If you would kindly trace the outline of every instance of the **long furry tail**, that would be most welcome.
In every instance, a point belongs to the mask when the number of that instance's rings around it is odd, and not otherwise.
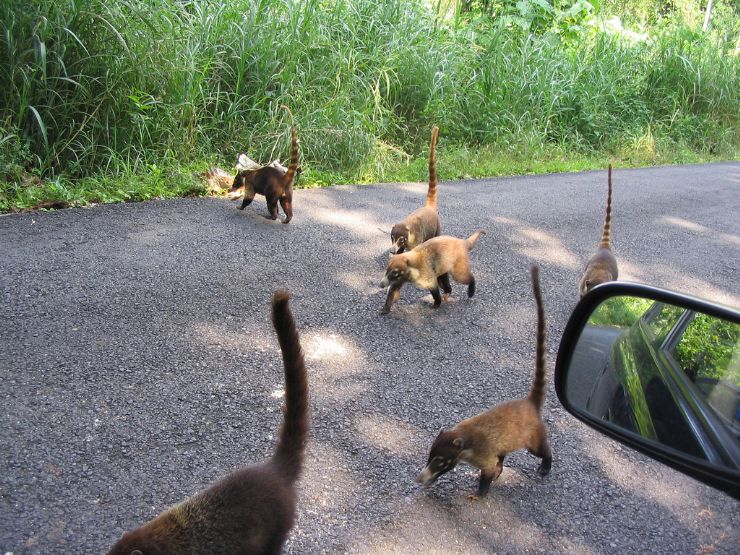
[[[468,251],[470,251],[475,247],[478,240],[480,236],[486,233],[484,230],[479,230],[469,237],[470,238],[465,239]]]
[[[291,123],[291,155],[289,167],[284,177],[285,182],[289,184],[290,188],[293,185],[297,171],[299,158],[298,143],[297,133],[295,127],[293,113],[287,105],[282,105],[283,108],[289,112]]]
[[[601,248],[611,249],[611,212],[612,190],[612,167],[609,163],[608,170],[608,191],[606,213],[602,237],[599,246]]]
[[[539,267],[536,265],[532,265],[530,271],[532,282],[532,289],[536,301],[537,313],[536,357],[536,365],[532,384],[529,395],[530,401],[536,406],[538,410],[542,408],[545,396],[546,378],[546,339],[545,316],[539,280]]]
[[[439,129],[436,125],[432,131],[429,155],[429,184],[426,202],[426,206],[436,210],[437,200],[437,182],[438,184],[436,169],[436,147]]]
[[[285,377],[285,402],[284,421],[279,433],[279,438],[273,459],[287,478],[293,482],[299,477],[302,467],[305,441],[309,430],[308,403],[308,391],[307,374],[304,362],[304,358],[294,320],[288,305],[289,293],[285,290],[278,290],[272,297],[272,319],[282,353]]]

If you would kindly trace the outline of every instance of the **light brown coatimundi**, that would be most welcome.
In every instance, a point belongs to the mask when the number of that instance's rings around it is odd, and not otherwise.
[[[524,448],[543,460],[537,472],[543,476],[549,473],[552,461],[552,455],[541,413],[544,401],[546,384],[545,373],[545,319],[539,283],[539,270],[537,266],[531,266],[532,285],[537,307],[537,327],[536,362],[533,380],[529,395],[525,398],[504,403],[461,422],[449,430],[441,430],[432,445],[426,466],[417,477],[417,481],[428,486],[443,474],[451,470],[460,462],[464,462],[481,470],[477,495],[485,497],[491,484],[502,472],[504,457],[509,453]]]
[[[607,282],[617,280],[618,276],[618,268],[616,259],[611,250],[611,215],[612,181],[611,176],[612,168],[610,163],[608,169],[608,191],[606,213],[602,236],[597,252],[589,260],[584,271],[579,283],[579,290],[581,297],[597,285]]]
[[[437,185],[436,162],[436,147],[439,129],[436,125],[432,131],[429,158],[429,183],[425,206],[419,208],[406,217],[403,221],[394,225],[391,231],[391,238],[393,245],[392,250],[396,255],[412,249],[430,238],[439,236],[441,228],[437,210]]]
[[[285,380],[285,402],[284,421],[273,457],[265,463],[241,468],[210,487],[164,512],[143,526],[125,534],[109,551],[109,555],[220,554],[270,554],[279,552],[294,522],[296,499],[295,484],[301,472],[305,442],[309,428],[308,407],[308,387],[303,355],[293,317],[288,305],[288,291],[277,291],[272,298],[272,317],[283,357]]]
[[[298,164],[298,141],[292,112],[287,106],[283,105],[290,115],[291,123],[291,158],[287,172],[283,174],[280,170],[270,166],[265,166],[258,169],[243,170],[238,172],[233,181],[231,192],[244,188],[244,196],[243,201],[239,209],[242,210],[252,202],[256,193],[262,194],[266,197],[269,214],[269,219],[274,220],[278,218],[278,201],[282,207],[286,217],[283,223],[288,224],[293,217],[292,203],[293,185],[297,174]]]
[[[474,248],[479,237],[485,231],[478,231],[465,240],[449,236],[433,237],[409,251],[391,256],[385,275],[381,283],[381,287],[389,287],[387,298],[381,313],[387,314],[400,295],[400,289],[404,283],[409,282],[420,288],[430,290],[434,299],[434,308],[440,306],[442,300],[439,290],[440,286],[446,294],[451,293],[449,274],[456,282],[468,285],[468,297],[473,297],[475,290],[475,280],[470,270],[468,252]]]

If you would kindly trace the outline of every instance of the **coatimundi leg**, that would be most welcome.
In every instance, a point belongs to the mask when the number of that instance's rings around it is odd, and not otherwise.
[[[242,203],[239,209],[242,210],[247,206],[252,203],[256,193],[254,189],[251,185],[247,184],[244,187],[244,195]]]
[[[449,273],[445,273],[437,278],[438,283],[441,288],[447,295],[451,294],[452,290],[449,278]]]
[[[535,449],[529,449],[530,453],[542,459],[542,461],[537,471],[542,476],[546,476],[551,471],[552,457],[552,453],[544,431],[543,431],[539,446]]]
[[[291,221],[293,213],[292,208],[292,194],[287,194],[279,199],[280,204],[287,218],[283,222],[285,225]]]
[[[400,297],[400,291],[402,283],[397,285],[395,284],[390,285],[385,305],[381,311],[381,314],[386,314],[390,312],[391,308]]]
[[[473,296],[475,292],[475,280],[466,261],[462,261],[454,266],[451,273],[454,280],[459,283],[468,285],[468,296],[469,298]]]
[[[278,197],[270,197],[267,202],[268,209],[270,215],[265,217],[269,218],[267,219],[276,220],[278,217]]]

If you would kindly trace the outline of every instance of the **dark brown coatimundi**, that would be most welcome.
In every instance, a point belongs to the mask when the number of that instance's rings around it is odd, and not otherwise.
[[[412,249],[430,238],[439,236],[441,228],[437,210],[437,201],[436,147],[439,129],[436,125],[432,131],[429,158],[429,183],[425,206],[419,208],[406,217],[403,221],[394,225],[391,231],[391,237],[393,245],[392,250],[396,255]]]
[[[536,363],[532,385],[528,397],[502,404],[461,422],[449,430],[442,430],[433,442],[426,466],[416,480],[425,485],[433,483],[438,477],[454,468],[460,461],[481,469],[477,496],[486,496],[491,483],[502,473],[504,457],[509,453],[524,448],[543,460],[537,472],[543,476],[549,473],[552,461],[552,455],[541,413],[545,395],[545,319],[539,283],[539,270],[537,266],[531,266],[532,285],[537,307],[537,326]]]
[[[273,456],[268,462],[240,469],[201,492],[164,512],[143,526],[125,534],[109,551],[109,555],[150,555],[211,553],[230,554],[266,554],[279,552],[294,522],[296,499],[295,484],[301,472],[305,441],[308,431],[308,386],[304,359],[294,321],[288,305],[288,291],[277,291],[272,298],[272,317],[283,357],[286,389],[284,419]]]
[[[608,191],[606,213],[602,236],[597,252],[589,260],[584,271],[579,283],[579,290],[581,297],[597,285],[607,282],[617,280],[618,276],[618,268],[616,259],[611,250],[611,214],[612,182],[611,175],[612,169],[611,164],[608,167]]]
[[[232,192],[244,187],[244,196],[243,201],[239,209],[242,210],[252,202],[256,193],[262,194],[266,197],[268,209],[270,214],[269,219],[274,220],[278,218],[278,201],[282,207],[286,217],[283,223],[288,224],[293,217],[292,203],[293,185],[297,174],[298,162],[298,141],[292,112],[287,106],[283,105],[290,115],[291,123],[291,157],[288,171],[284,174],[273,166],[265,166],[258,169],[239,171],[235,177],[231,188]]]
[[[381,283],[381,287],[389,287],[387,298],[381,313],[387,314],[400,295],[400,289],[404,283],[409,282],[420,288],[430,290],[434,299],[434,308],[440,306],[442,300],[439,290],[440,286],[446,294],[451,293],[449,274],[456,282],[468,285],[468,297],[473,297],[475,290],[475,280],[470,270],[468,252],[474,248],[479,237],[485,231],[478,231],[465,240],[449,236],[433,237],[409,251],[391,256],[385,275]]]

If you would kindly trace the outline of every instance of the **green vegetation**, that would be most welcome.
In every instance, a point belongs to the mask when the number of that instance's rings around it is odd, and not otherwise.
[[[674,350],[674,355],[677,361],[693,381],[699,378],[714,380],[724,380],[740,388],[740,365],[730,363],[740,342],[740,325],[704,314],[697,314],[688,327]]]
[[[655,301],[638,297],[622,296],[618,296],[607,299],[596,308],[589,318],[588,323],[592,325],[626,328],[632,326],[648,309]]]
[[[57,200],[72,204],[141,199],[203,192],[195,173],[215,164],[230,169],[240,150],[261,161],[287,157],[289,131],[281,104],[289,104],[296,115],[304,169],[300,185],[399,180],[425,180],[429,131],[434,123],[440,125],[439,172],[441,179],[604,167],[609,160],[621,166],[737,158],[739,149],[740,61],[737,50],[740,27],[736,4],[728,0],[715,0],[713,24],[703,33],[701,11],[686,0],[666,4],[652,0],[625,0],[636,19],[621,21],[612,18],[623,3],[600,5],[597,0],[556,1],[294,0],[6,0],[0,4],[0,204],[0,212]]]

